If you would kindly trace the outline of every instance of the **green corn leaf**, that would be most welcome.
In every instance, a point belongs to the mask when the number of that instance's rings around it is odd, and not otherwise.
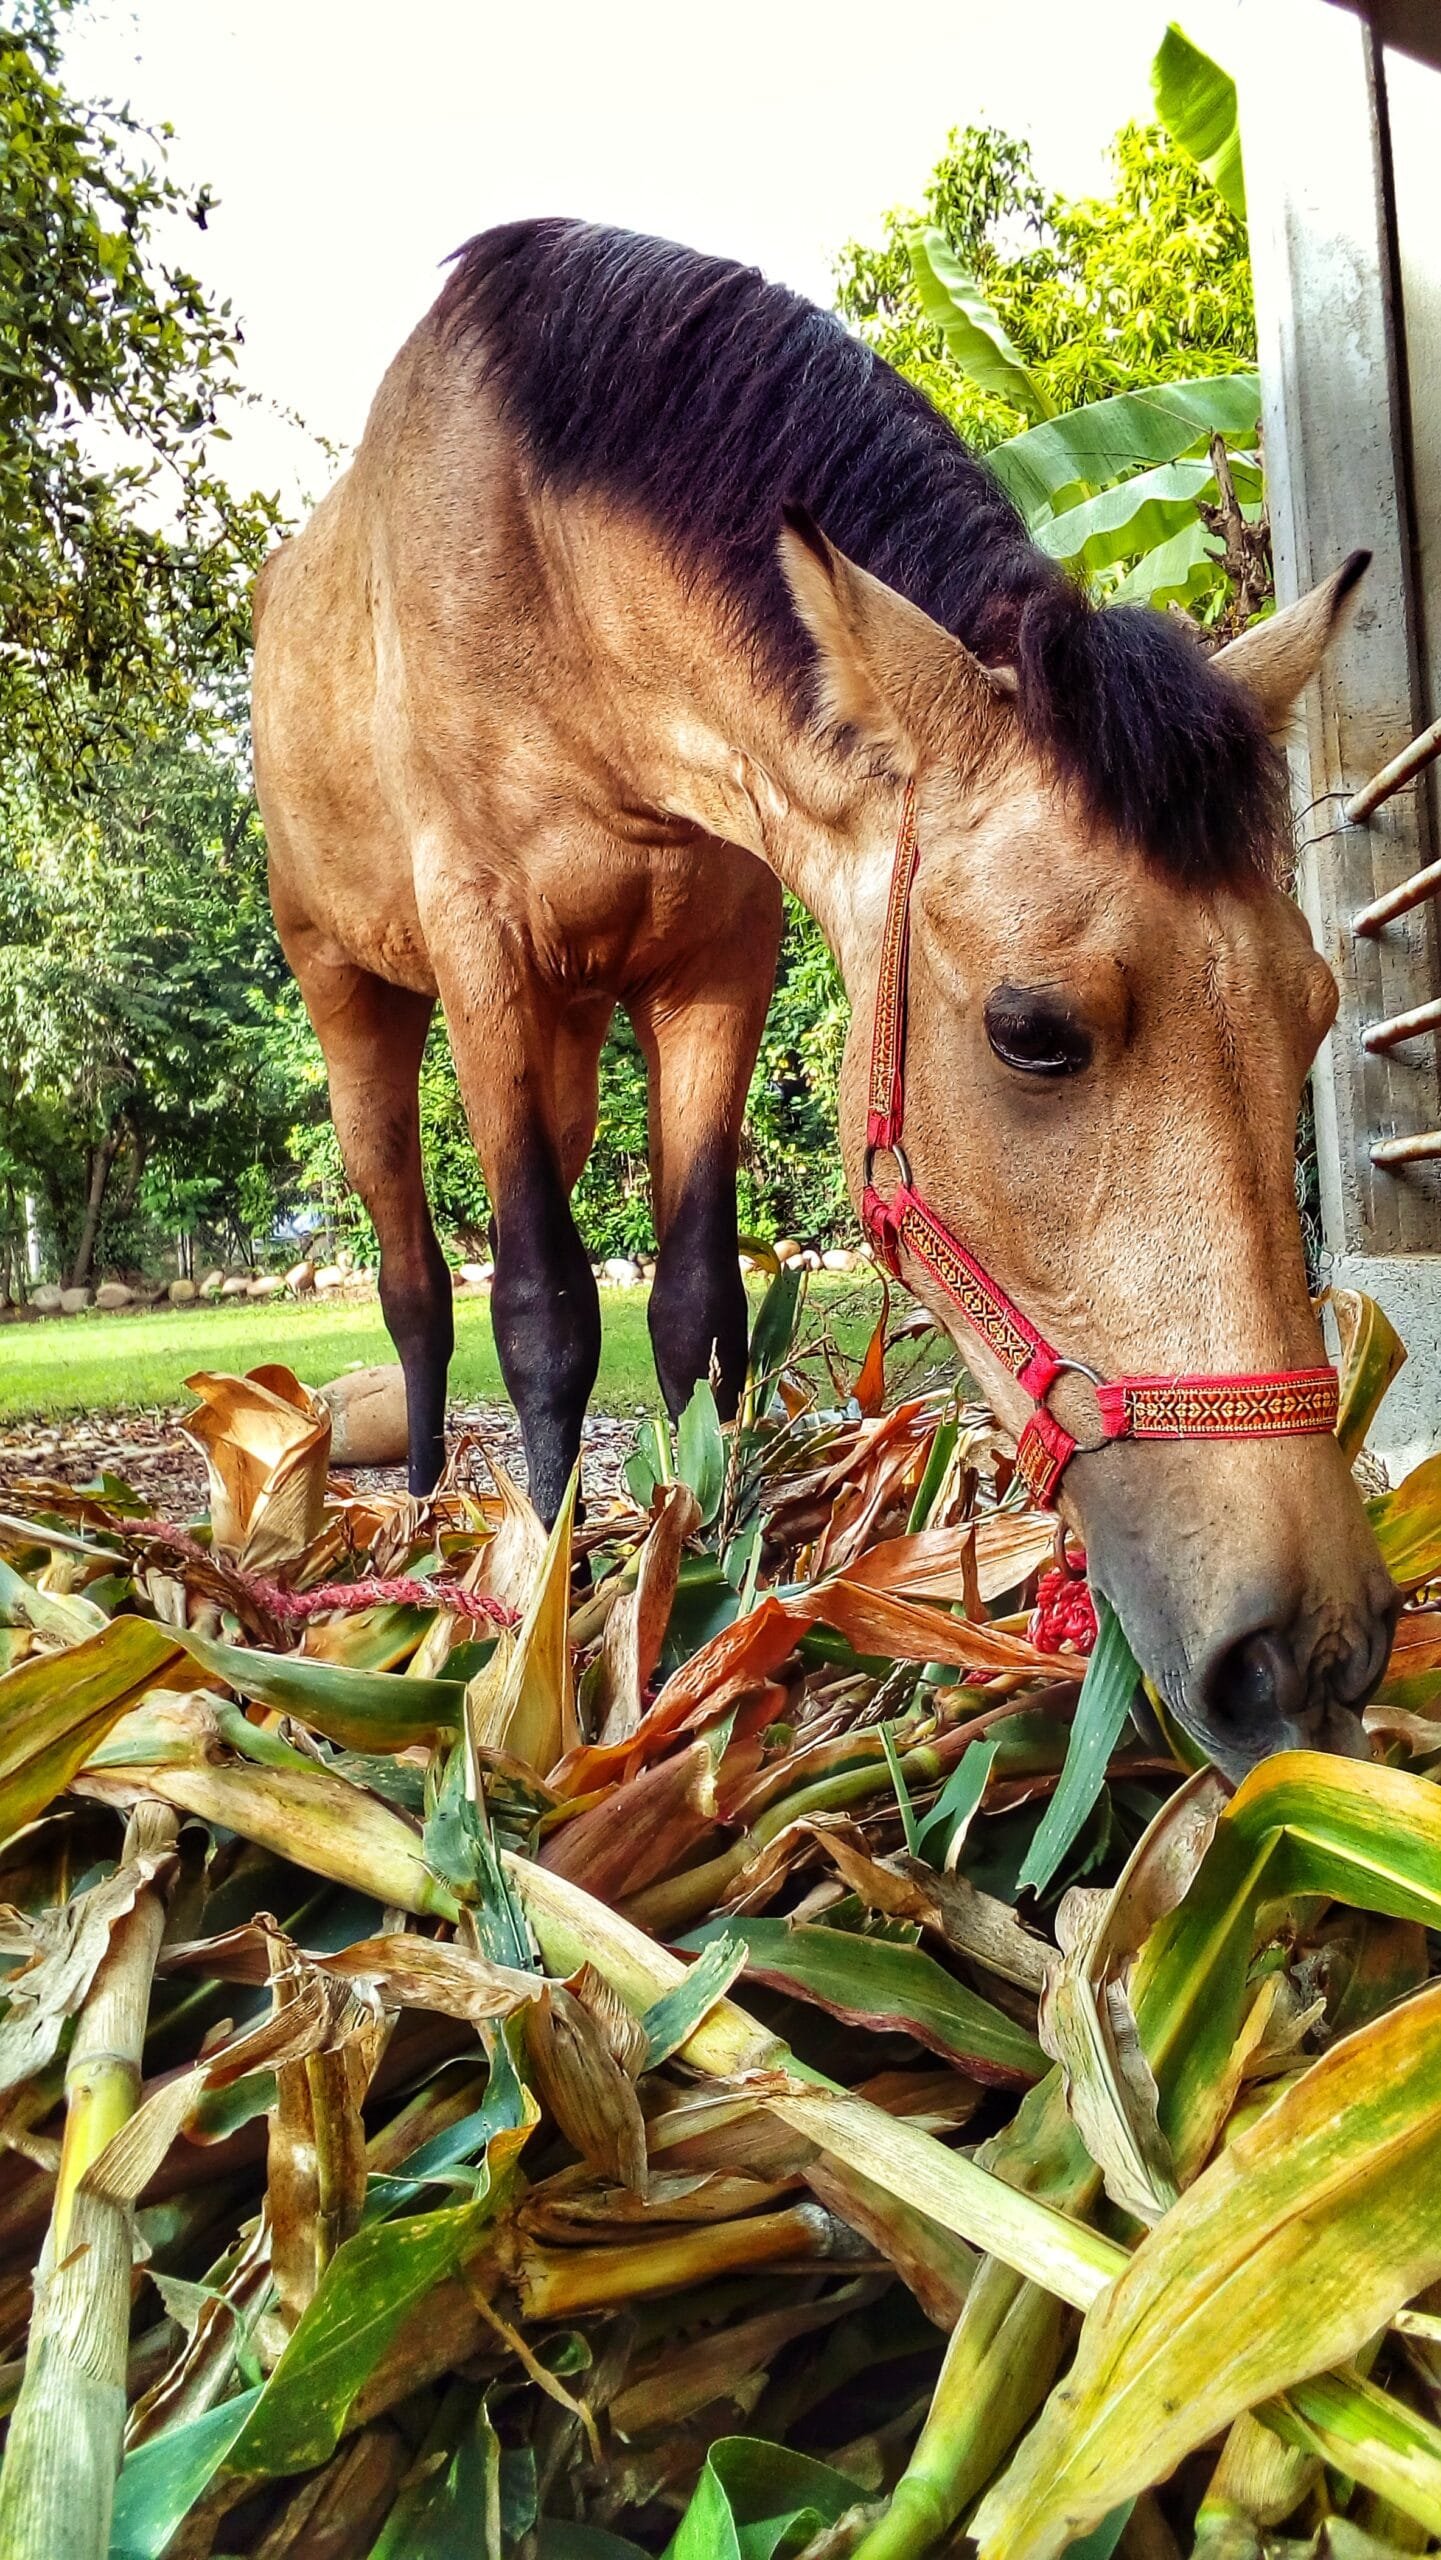
[[[688,1970],[683,1981],[654,2001],[643,2013],[640,2022],[648,2041],[646,2069],[658,2068],[686,2043],[747,1964],[749,1951],[743,1937],[725,1931],[711,1939]]]
[[[227,2458],[230,2471],[273,2476],[311,2468],[329,2457],[340,2440],[355,2401],[406,2319],[440,2283],[453,2276],[507,2198],[510,2169],[540,2112],[516,2073],[505,2034],[493,2040],[492,2088],[485,2102],[491,2122],[479,2192],[474,2203],[365,2225],[337,2250]]]
[[[398,1678],[383,1670],[359,1669],[293,1654],[281,1656],[215,1641],[188,1631],[177,1631],[175,1641],[240,1697],[289,1714],[344,1747],[360,1751],[398,1751],[455,1731],[460,1723],[464,1698],[464,1684],[448,1679]]]
[[[686,2515],[665,2553],[665,2560],[787,2560],[857,2503],[857,2484],[846,2476],[806,2456],[761,2440],[735,2437],[713,2443]]]
[[[145,2441],[126,2457],[116,2483],[109,2560],[160,2560],[173,2536],[214,2477],[262,2394],[257,2386]]]
[[[750,1977],[812,2001],[848,2023],[909,2034],[980,2080],[1030,2084],[1044,2073],[1046,2062],[1035,2040],[1005,2014],[954,1979],[938,1962],[917,1947],[822,1926],[792,1926],[783,1920],[751,1920],[712,1923],[682,1944],[699,1944],[721,1930],[745,1942]]]
[[[959,1436],[959,1424],[953,1416],[938,1426],[933,1437],[925,1468],[907,1520],[907,1535],[930,1527],[932,1514],[939,1499]]]
[[[1043,1892],[1076,1840],[1100,1793],[1109,1760],[1122,1731],[1140,1679],[1139,1669],[1118,1619],[1103,1597],[1096,1595],[1098,1633],[1075,1712],[1066,1759],[1059,1784],[1034,1837],[1018,1880],[1020,1887]]]
[[[451,2387],[422,2446],[412,2482],[392,2508],[378,2540],[372,2545],[368,2560],[482,2560],[482,2555],[502,2550],[502,2450],[485,2408],[464,2385]]]
[[[940,1865],[958,1831],[963,1836],[983,1797],[990,1772],[1001,1744],[998,1737],[976,1739],[969,1745],[942,1788],[933,1807],[920,1823],[916,1845],[917,1853],[934,1865]]]
[[[792,1354],[804,1273],[801,1263],[793,1261],[782,1266],[766,1290],[752,1328],[749,1350],[749,1375],[754,1387],[764,1386]]]
[[[917,292],[927,318],[941,331],[950,358],[977,387],[1004,400],[1036,421],[1053,417],[1055,407],[1006,332],[1005,327],[976,282],[961,266],[942,233],[933,227],[917,229],[907,236],[907,247]]]
[[[1259,379],[1252,370],[1124,391],[1027,429],[986,454],[987,466],[1012,496],[1034,533],[1047,516],[1073,497],[1103,489],[1129,473],[1175,460],[1221,432],[1231,444],[1253,442],[1260,411]]]
[[[1180,148],[1200,166],[1232,213],[1243,221],[1247,218],[1236,82],[1173,23],[1168,28],[1151,66],[1151,82],[1158,118]]]
[[[702,1528],[711,1524],[719,1511],[726,1480],[726,1446],[710,1381],[703,1379],[698,1381],[677,1426],[677,1473],[695,1494],[700,1507]]]

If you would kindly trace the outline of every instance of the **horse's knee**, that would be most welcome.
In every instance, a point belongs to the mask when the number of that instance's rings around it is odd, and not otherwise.
[[[747,1367],[748,1310],[738,1262],[736,1205],[733,1180],[711,1176],[691,1187],[671,1220],[661,1246],[647,1314],[657,1374],[668,1409],[678,1417],[700,1378],[712,1377],[722,1418],[734,1417]]]

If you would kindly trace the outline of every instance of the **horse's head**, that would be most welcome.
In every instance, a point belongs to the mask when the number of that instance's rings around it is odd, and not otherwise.
[[[904,1141],[917,1188],[1051,1344],[1104,1376],[1314,1369],[1323,1356],[1307,1286],[1294,1188],[1294,1140],[1303,1080],[1335,1013],[1336,987],[1297,908],[1274,882],[1285,852],[1276,767],[1266,744],[1316,665],[1358,573],[1353,568],[1205,663],[1160,617],[1124,616],[1128,670],[1065,712],[1033,698],[1046,670],[984,669],[954,638],[804,528],[784,537],[786,574],[819,653],[823,709],[852,752],[914,782],[920,861],[911,900]],[[1340,1447],[1330,1436],[1114,1441],[1100,1447],[1094,1387],[1071,1373],[1050,1389],[1049,1406],[1083,1446],[1065,1476],[1061,1500],[1144,1668],[1183,1726],[1233,1775],[1282,1746],[1361,1749],[1357,1715],[1383,1670],[1396,1603]],[[888,865],[871,850],[840,884],[827,916],[855,1009],[841,1098],[848,1175],[859,1197],[866,1119],[865,1085]],[[917,1266],[904,1266],[1008,1421],[1021,1425],[1029,1400]],[[1172,841],[1147,840],[1145,776],[1127,798],[1131,745],[1163,769],[1151,798]],[[1242,845],[1227,859],[1216,795],[1231,788]],[[1090,742],[1104,783],[1088,788],[1086,718],[1122,729]],[[1211,807],[1199,834],[1187,791]]]

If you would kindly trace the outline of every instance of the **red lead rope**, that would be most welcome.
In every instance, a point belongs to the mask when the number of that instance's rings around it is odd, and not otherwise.
[[[1035,1408],[1019,1440],[1018,1468],[1034,1502],[1048,1504],[1079,1445],[1045,1403],[1054,1381],[1068,1371],[1088,1377],[1096,1389],[1103,1439],[1244,1439],[1330,1433],[1338,1415],[1338,1385],[1330,1367],[1248,1374],[1131,1376],[1105,1383],[1084,1364],[1058,1353],[926,1202],[917,1189],[901,1142],[904,1105],[904,1055],[911,893],[919,858],[912,785],[904,797],[882,946],[874,1017],[863,1206],[864,1222],[885,1267],[900,1280],[902,1254],[920,1265],[1031,1398]],[[882,1197],[871,1178],[875,1156],[890,1153],[900,1178],[889,1198]]]

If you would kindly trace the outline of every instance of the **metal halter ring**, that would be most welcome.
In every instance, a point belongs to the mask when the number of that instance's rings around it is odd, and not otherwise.
[[[904,1150],[897,1141],[893,1141],[883,1148],[867,1144],[863,1159],[863,1185],[867,1191],[873,1188],[873,1169],[877,1153],[888,1153],[893,1159],[899,1171],[902,1186],[908,1191],[914,1190],[912,1170]]]
[[[1055,1371],[1050,1383],[1053,1387],[1058,1378],[1068,1373],[1081,1375],[1099,1390],[1107,1383],[1103,1376],[1090,1366],[1079,1359],[1064,1357],[1058,1359]],[[1046,1392],[1049,1397],[1049,1386]]]

